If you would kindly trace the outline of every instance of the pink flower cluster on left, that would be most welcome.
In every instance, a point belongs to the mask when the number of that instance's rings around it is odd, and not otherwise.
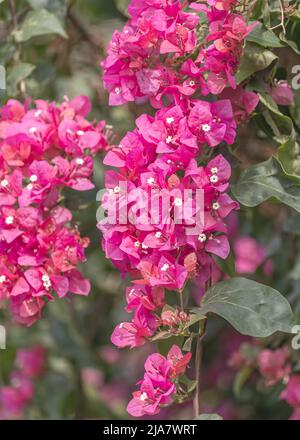
[[[91,103],[87,97],[80,96],[70,101],[66,98],[61,105],[41,100],[36,101],[33,107],[28,101],[23,104],[15,100],[9,100],[0,110],[0,301],[9,300],[10,309],[17,322],[27,325],[31,325],[40,318],[42,309],[47,301],[54,301],[54,293],[60,298],[65,297],[69,292],[80,295],[88,295],[90,288],[90,284],[77,269],[77,265],[85,260],[85,250],[90,240],[81,237],[77,226],[71,223],[72,213],[62,205],[62,190],[66,187],[79,191],[92,189],[93,160],[92,155],[108,147],[108,137],[110,133],[105,132],[105,123],[94,124],[87,121],[86,116],[91,111]]]

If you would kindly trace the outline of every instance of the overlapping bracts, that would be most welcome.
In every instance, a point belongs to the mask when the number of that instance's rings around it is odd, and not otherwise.
[[[84,191],[92,188],[93,159],[92,155],[108,147],[108,140],[104,122],[94,125],[85,119],[91,108],[89,99],[82,96],[70,101],[66,100],[60,105],[39,100],[32,105],[28,102],[23,104],[15,100],[9,100],[0,111],[0,299],[8,301],[15,319],[21,324],[30,325],[40,318],[45,302],[54,300],[55,296],[61,298],[71,293],[82,295],[88,295],[90,287],[89,281],[83,278],[76,266],[85,260],[85,249],[88,245],[88,239],[82,238],[76,225],[72,225],[72,214],[62,203],[62,190],[66,187],[79,191]]]
[[[255,24],[248,25],[236,8],[236,0],[212,0],[188,4],[179,0],[131,0],[128,11],[131,17],[121,32],[115,31],[108,50],[108,56],[102,64],[104,70],[103,83],[109,93],[110,105],[119,105],[130,101],[141,102],[148,101],[157,110],[154,116],[145,114],[136,119],[136,128],[122,139],[119,146],[110,150],[104,160],[105,165],[115,168],[106,172],[106,191],[102,199],[102,207],[107,215],[98,225],[103,234],[103,248],[106,255],[125,277],[128,273],[134,281],[127,293],[127,311],[133,313],[132,321],[118,324],[112,335],[112,341],[116,346],[133,348],[143,344],[161,330],[173,332],[184,327],[189,317],[182,309],[169,310],[164,308],[164,291],[169,290],[181,293],[190,279],[197,279],[203,288],[212,277],[216,267],[214,256],[226,259],[230,251],[225,220],[231,211],[238,209],[238,205],[228,194],[231,169],[229,162],[219,152],[220,148],[234,143],[238,123],[248,118],[258,104],[258,95],[236,85],[234,76],[238,68],[245,39]],[[132,415],[157,414],[161,405],[169,404],[176,391],[172,378],[164,377],[159,393],[151,382],[146,366],[146,375],[139,392],[135,393],[128,410]],[[187,214],[186,201],[192,200]],[[162,365],[168,362],[159,358]]]

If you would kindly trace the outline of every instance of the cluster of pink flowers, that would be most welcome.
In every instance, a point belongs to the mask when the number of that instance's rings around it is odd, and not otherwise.
[[[143,379],[139,382],[140,390],[133,393],[133,398],[127,406],[127,410],[132,416],[139,417],[146,415],[154,415],[159,413],[160,409],[160,405],[167,405],[172,401],[172,397],[176,392],[175,382],[177,377],[184,373],[191,358],[191,353],[187,353],[183,355],[179,347],[175,345],[173,345],[166,357],[158,353],[151,354],[147,359],[145,363],[145,373]]]
[[[85,260],[84,250],[88,245],[88,239],[81,238],[77,226],[71,226],[72,213],[60,203],[63,199],[62,190],[67,187],[80,191],[92,189],[93,160],[92,155],[108,147],[108,135],[105,131],[105,123],[93,124],[87,121],[85,117],[92,107],[87,97],[80,96],[70,101],[66,98],[61,105],[40,100],[36,101],[34,107],[28,102],[23,104],[15,100],[9,100],[0,110],[0,300],[8,300],[14,317],[19,323],[30,325],[37,320],[46,301],[54,299],[54,291],[60,299],[70,292],[81,295],[88,295],[90,288],[89,280],[84,279],[76,267]]]
[[[26,408],[34,398],[35,388],[34,380],[38,378],[43,373],[45,366],[46,354],[44,348],[40,346],[36,346],[29,349],[22,349],[17,351],[16,358],[16,368],[10,375],[11,384],[8,386],[4,386],[0,387],[0,420],[11,419],[18,419],[23,418],[24,412]]]
[[[202,286],[211,278],[216,266],[214,255],[226,259],[230,251],[225,218],[239,206],[227,193],[231,171],[230,163],[220,154],[213,155],[213,149],[234,142],[238,123],[248,118],[258,104],[258,96],[235,84],[234,75],[238,67],[245,38],[254,25],[248,27],[242,15],[235,12],[236,0],[202,2],[189,5],[196,11],[200,11],[207,18],[201,20],[197,13],[185,11],[187,4],[179,0],[132,0],[129,6],[130,19],[121,32],[115,31],[109,47],[108,56],[102,64],[104,71],[103,83],[110,94],[110,105],[118,105],[129,101],[142,102],[148,100],[157,111],[154,116],[144,114],[137,119],[135,130],[127,133],[118,146],[109,150],[104,160],[105,165],[118,169],[106,171],[106,191],[102,198],[102,207],[107,215],[97,224],[103,235],[103,248],[106,255],[121,272],[124,277],[129,273],[134,282],[127,292],[127,311],[133,312],[132,320],[118,325],[112,334],[112,342],[119,347],[136,347],[151,339],[160,330],[180,333],[189,319],[183,309],[165,309],[164,304],[165,290],[182,292],[190,279],[197,279]],[[156,398],[155,408],[166,402]],[[137,407],[142,391],[134,400]]]
[[[180,0],[132,0],[129,7],[130,19],[121,32],[115,31],[108,50],[108,56],[102,64],[104,71],[103,82],[110,95],[110,105],[118,105],[130,101],[143,101],[148,98],[154,107],[162,107],[164,95],[168,100],[179,99],[181,95],[189,97],[195,94],[207,95],[211,93],[216,95],[221,93],[227,86],[236,87],[234,75],[238,67],[244,41],[254,25],[247,26],[243,16],[233,11],[238,1],[208,1],[208,6],[203,3],[191,3],[190,8],[205,14],[208,21],[202,22],[196,12],[185,12],[187,3]]]
[[[242,349],[243,345],[233,352],[228,363],[230,367],[238,370],[246,366],[257,372],[263,379],[265,386],[270,387],[279,384],[283,384],[284,388],[280,395],[281,399],[286,401],[293,409],[290,420],[300,420],[300,376],[293,372],[293,354],[291,350],[287,345],[276,349],[261,348],[260,343],[254,340],[247,345],[247,350]],[[247,351],[247,356],[244,355]]]
[[[289,379],[289,380],[285,389],[281,394],[281,399],[285,400],[293,409],[293,412],[290,418],[292,420],[300,420],[300,375],[292,375]]]

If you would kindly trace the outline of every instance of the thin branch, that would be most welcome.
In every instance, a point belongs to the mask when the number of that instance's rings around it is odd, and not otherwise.
[[[16,7],[15,0],[9,0],[9,7],[11,15],[12,22],[14,29],[17,29],[18,25],[18,17]],[[17,50],[16,49],[17,60],[20,64],[23,60],[23,51],[21,43],[17,42],[16,44]],[[20,91],[23,97],[26,98],[27,93],[26,84],[25,80],[21,80],[23,81],[20,81]]]
[[[203,355],[203,338],[205,337],[206,331],[207,318],[202,321],[200,321],[199,334],[198,334],[196,351],[195,366],[195,379],[197,383],[196,386],[195,403],[194,401],[195,413],[195,417],[198,417],[200,415],[201,407],[201,395],[200,391],[201,385],[201,371]]]

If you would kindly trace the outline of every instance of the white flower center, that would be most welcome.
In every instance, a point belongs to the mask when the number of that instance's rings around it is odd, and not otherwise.
[[[81,158],[77,158],[76,160],[76,164],[79,165],[83,165],[84,164],[84,160]]]
[[[6,188],[9,184],[8,180],[6,179],[5,179],[1,181],[1,186],[4,188]]]
[[[219,171],[217,167],[213,167],[212,169],[211,167],[211,173],[213,174],[217,174],[218,172]]]
[[[193,87],[195,85],[195,81],[191,80],[189,84],[189,85]]]
[[[168,266],[170,265],[166,263],[161,267],[161,271],[165,271],[164,272],[168,270],[170,266]]]
[[[116,186],[113,191],[115,193],[119,193],[120,191],[120,187],[118,186]]]
[[[148,396],[146,392],[143,392],[140,397],[140,400],[143,401],[147,400]]]
[[[8,216],[5,221],[5,222],[7,225],[11,225],[14,221],[14,217],[12,216]]]
[[[203,243],[204,242],[207,240],[207,236],[204,234],[200,234],[198,238],[199,241]]]
[[[168,136],[166,139],[166,143],[168,144],[172,142],[173,141],[173,137],[172,136]]]
[[[202,130],[205,132],[209,132],[211,129],[210,125],[208,124],[203,124],[202,126]]]
[[[139,248],[141,245],[142,244],[138,241],[137,241],[134,243],[135,247]]]
[[[212,175],[210,178],[210,182],[213,183],[217,183],[218,181],[219,180],[217,175]]]
[[[220,204],[218,202],[214,202],[212,206],[214,210],[216,210],[220,209]]]
[[[162,234],[159,230],[158,232],[155,233],[155,237],[157,238],[161,238]]]
[[[43,285],[47,291],[51,286],[51,284],[50,277],[46,274],[42,276]]]
[[[182,199],[178,198],[177,197],[174,201],[175,206],[182,206]]]
[[[174,118],[172,117],[167,117],[166,120],[167,124],[172,124],[174,122]]]
[[[0,278],[0,282],[1,284],[5,282],[6,280],[6,276],[5,275],[1,275]]]
[[[34,183],[35,182],[39,179],[38,178],[36,175],[31,175],[29,181],[30,179],[30,182]]]
[[[121,88],[117,87],[115,88],[115,92],[118,96],[121,92]]]
[[[147,181],[147,182],[149,185],[153,185],[155,183],[155,179],[152,177],[150,177]]]

